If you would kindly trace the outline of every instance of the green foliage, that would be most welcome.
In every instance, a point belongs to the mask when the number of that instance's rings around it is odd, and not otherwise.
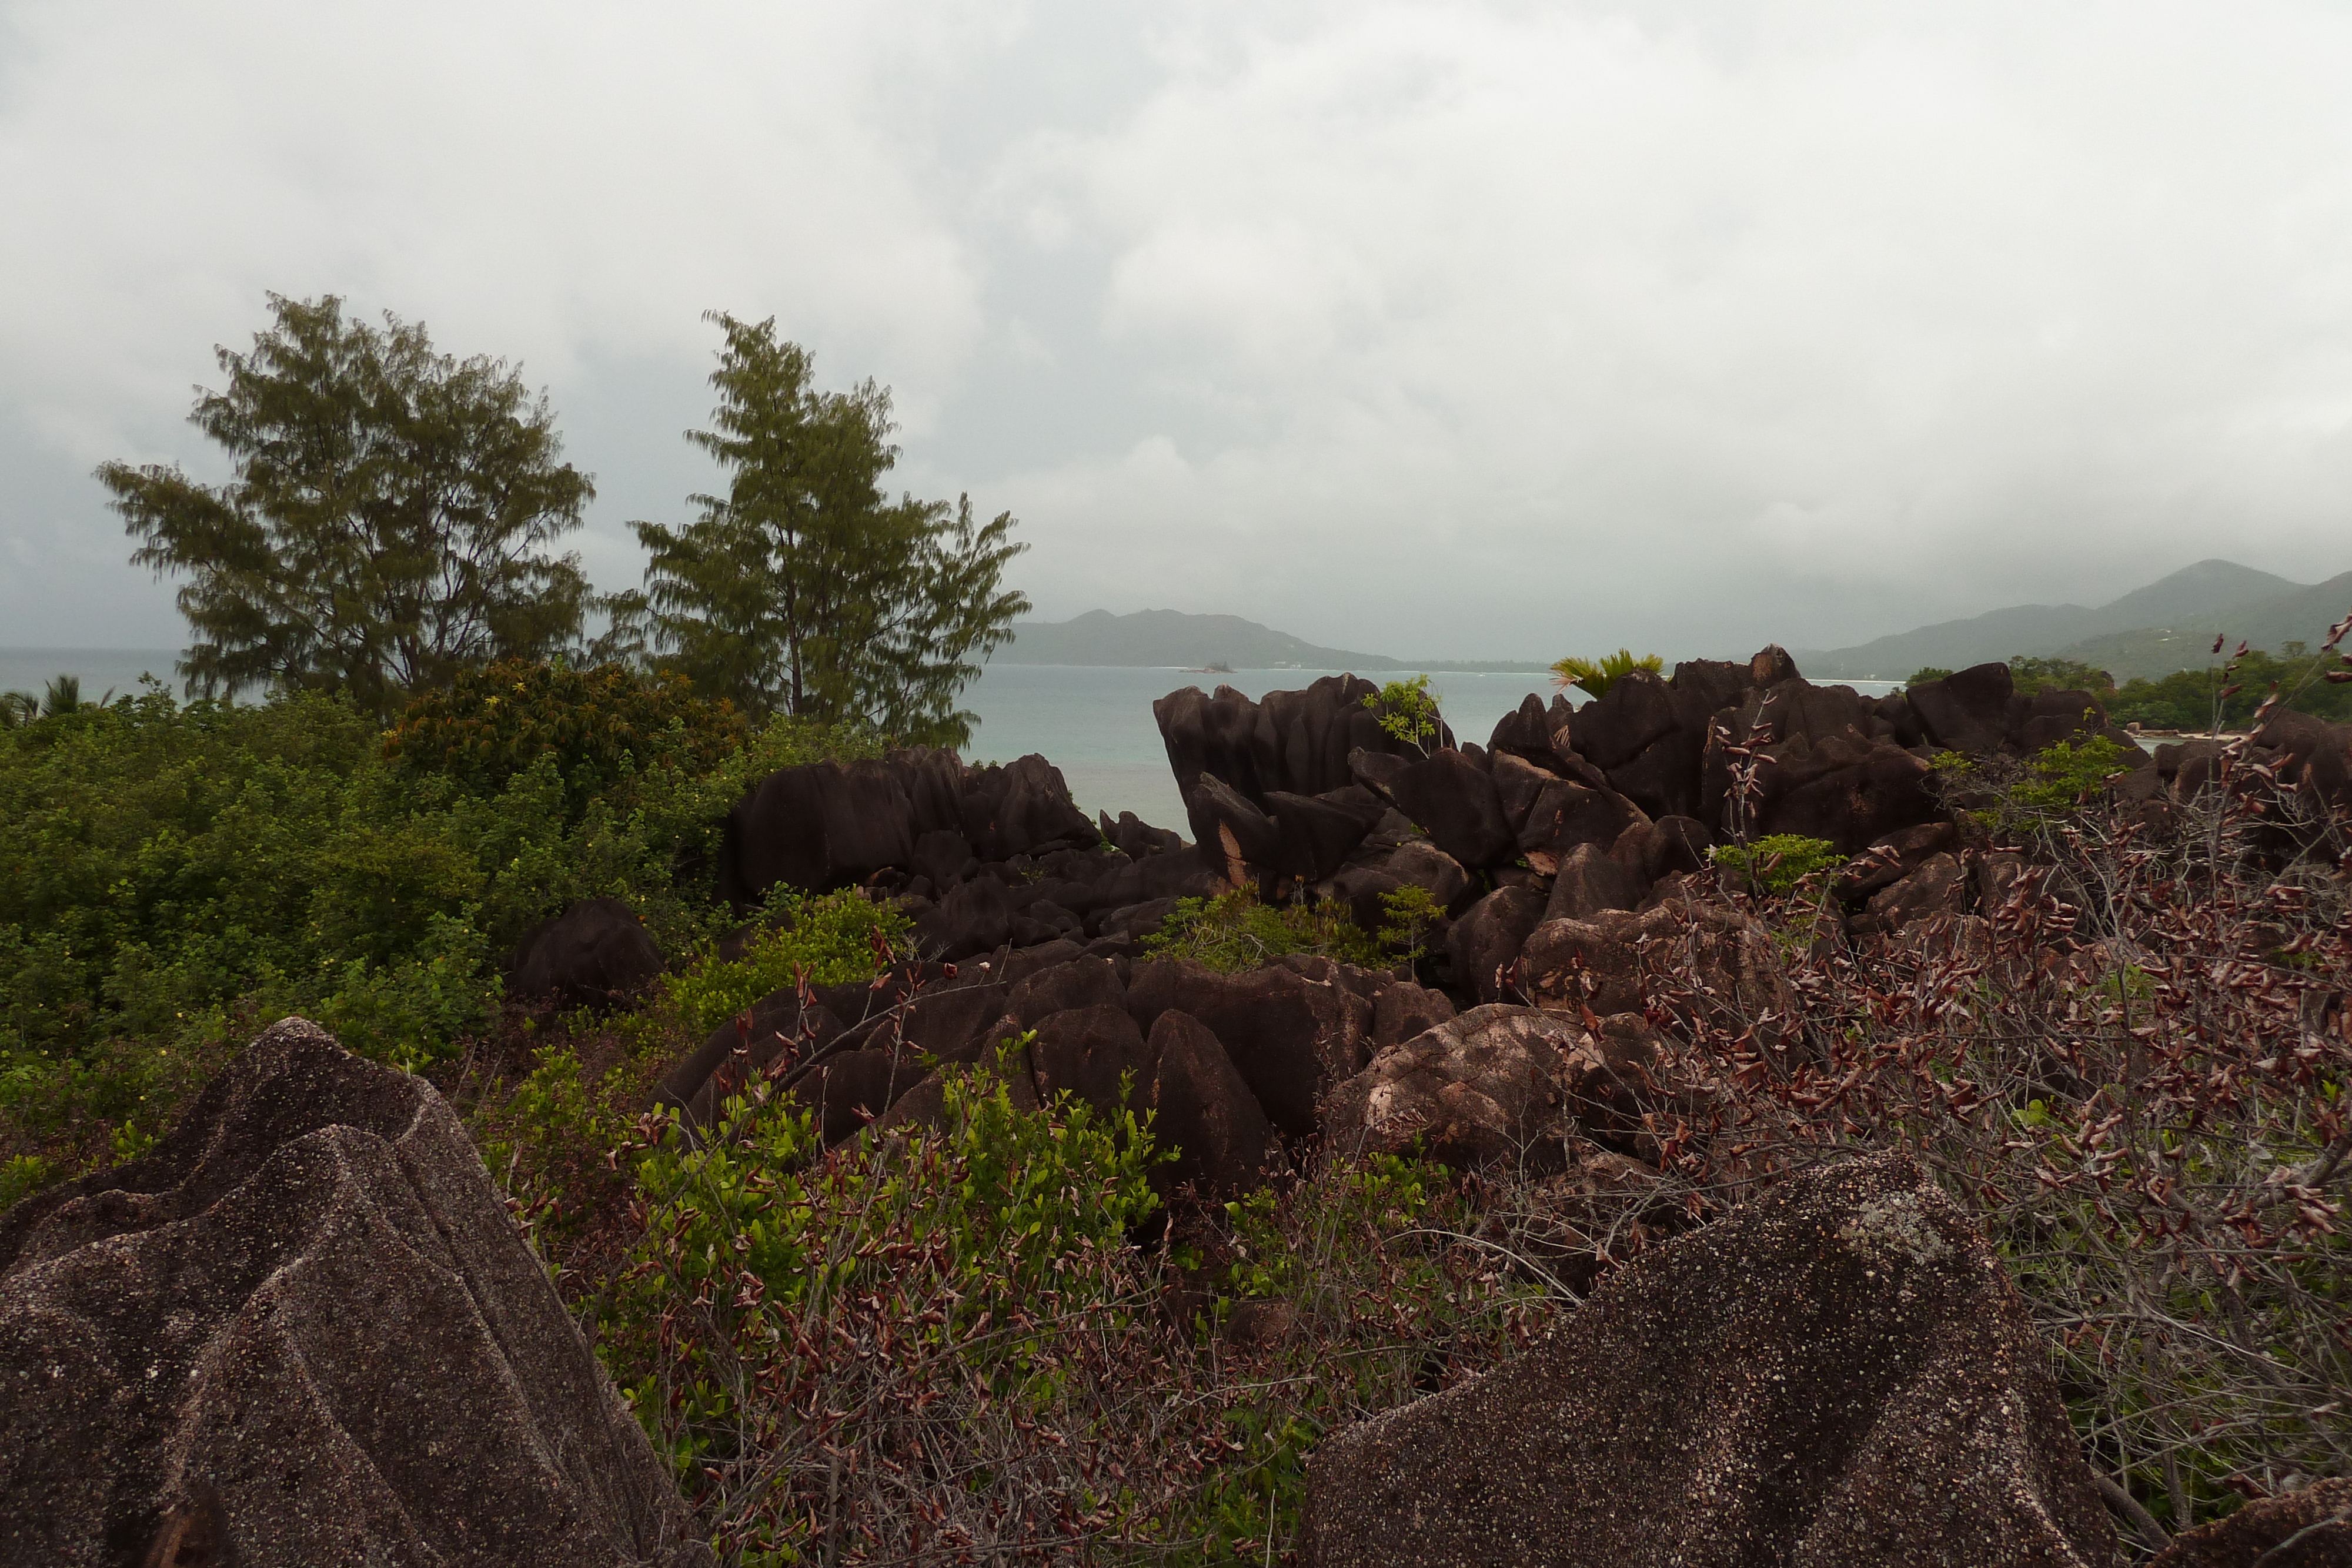
[[[1551,665],[1556,685],[1564,688],[1576,685],[1596,698],[1602,696],[1615,681],[1637,669],[1656,673],[1663,669],[1663,657],[1654,653],[1637,657],[1628,649],[1622,648],[1596,661],[1575,656],[1565,657]]]
[[[612,664],[580,672],[559,664],[508,660],[458,674],[448,685],[415,698],[383,739],[384,756],[400,776],[443,776],[471,795],[493,795],[544,756],[552,756],[577,812],[590,796],[604,796],[645,768],[666,766],[697,774],[709,771],[743,747],[750,728],[731,703],[697,697],[684,676],[643,674]]]
[[[896,461],[887,392],[869,381],[839,394],[817,392],[808,351],[776,337],[772,319],[753,325],[713,312],[727,339],[711,382],[721,398],[710,430],[689,434],[727,473],[727,494],[690,497],[701,515],[682,528],[633,523],[650,557],[645,592],[616,597],[611,652],[654,647],[656,664],[688,674],[703,692],[729,697],[756,716],[777,713],[873,729],[907,742],[963,745],[972,716],[954,710],[955,698],[1029,602],[1001,586],[1003,568],[1025,546],[1011,543],[1011,514],[977,525],[969,502],[889,501],[882,481]]]
[[[1956,672],[1949,669],[1933,666],[1923,666],[1913,674],[1906,682],[1906,685],[1916,685],[1948,678]]]
[[[259,1028],[290,1012],[314,1018],[359,1052],[412,1068],[448,1060],[489,1029],[500,996],[495,960],[528,926],[582,897],[619,896],[639,911],[667,953],[688,953],[732,920],[707,874],[724,814],[751,779],[773,768],[872,749],[873,742],[786,719],[723,751],[724,709],[668,708],[676,689],[646,682],[649,707],[670,721],[646,739],[652,763],[565,734],[560,714],[525,716],[478,760],[465,749],[394,747],[345,698],[299,692],[251,706],[202,700],[182,706],[162,689],[0,731],[0,1155],[39,1151],[70,1168],[110,1155],[112,1128],[127,1119],[157,1131],[175,1102]],[[560,707],[564,674],[517,666],[519,680]],[[446,736],[465,709],[444,705],[410,736]]]
[[[1806,880],[1844,862],[1832,841],[1794,834],[1767,835],[1746,844],[1719,845],[1709,851],[1712,861],[1743,877],[1750,885],[1774,896],[1787,896]]]
[[[635,1167],[646,1223],[599,1338],[599,1348],[654,1439],[691,1490],[703,1490],[724,1464],[788,1449],[800,1422],[793,1385],[824,1374],[795,1351],[827,1322],[882,1307],[908,1341],[898,1356],[929,1358],[941,1373],[972,1375],[1015,1408],[1051,1400],[1056,1379],[1055,1334],[1040,1316],[1117,1305],[1126,1282],[1102,1262],[1122,1249],[1127,1231],[1159,1207],[1148,1182],[1155,1155],[1148,1125],[1127,1113],[1107,1119],[1066,1094],[1041,1113],[1016,1109],[1001,1079],[966,1069],[943,1078],[941,1123],[864,1155],[853,1146],[821,1158],[812,1115],[789,1098],[731,1097],[717,1127],[692,1140],[672,1121]],[[763,1528],[786,1533],[805,1524],[794,1511]]]
[[[54,1176],[52,1162],[35,1155],[17,1155],[0,1164],[0,1213],[4,1213],[23,1198],[52,1183]]]
[[[868,978],[888,964],[910,928],[905,914],[895,904],[875,903],[853,888],[816,896],[781,887],[770,896],[761,924],[736,959],[709,957],[661,981],[658,999],[642,1013],[677,1027],[691,1039],[701,1038],[761,998],[804,981],[811,987],[842,986]]]
[[[1297,1314],[1297,1330],[1233,1375],[1252,1392],[1224,1406],[1216,1432],[1231,1450],[1160,1522],[1161,1538],[1203,1540],[1208,1561],[1257,1560],[1269,1544],[1296,1542],[1304,1517],[1307,1457],[1327,1433],[1420,1397],[1433,1360],[1468,1376],[1525,1344],[1548,1305],[1539,1288],[1510,1279],[1490,1257],[1444,1243],[1469,1231],[1480,1219],[1442,1170],[1421,1162],[1380,1155],[1334,1166],[1288,1190],[1261,1189],[1224,1207],[1226,1268],[1213,1312],[1221,1322],[1246,1301],[1277,1302]]]
[[[2016,806],[2028,810],[2056,811],[2071,810],[2097,797],[2107,780],[2138,760],[2136,747],[2128,748],[2102,735],[2093,737],[2078,746],[2063,741],[2042,751],[2030,760],[2030,776],[2011,788],[2010,798]]]
[[[198,485],[175,467],[107,463],[97,472],[139,545],[134,562],[190,579],[176,599],[195,636],[181,671],[205,695],[249,685],[345,691],[364,712],[389,715],[406,695],[445,683],[457,671],[501,657],[548,658],[577,636],[590,592],[574,557],[549,554],[551,542],[577,527],[594,489],[588,476],[562,462],[551,410],[504,361],[436,354],[423,329],[386,313],[383,330],[343,317],[336,297],[299,302],[270,295],[274,321],[247,354],[217,350],[226,389],[200,393],[190,419],[231,456],[235,478],[220,487]]]
[[[2055,656],[2042,657],[2014,656],[2008,662],[2015,692],[2031,696],[2048,691],[2081,691],[2103,700],[2115,690],[2111,674],[2082,662]]]
[[[1181,899],[1157,931],[1143,937],[1143,949],[1149,956],[1191,960],[1220,973],[1238,973],[1259,967],[1281,955],[1296,953],[1318,955],[1353,965],[1376,967],[1386,962],[1377,944],[1352,923],[1342,905],[1332,903],[1297,904],[1278,909],[1265,905],[1254,887],[1242,887],[1208,899]]]
[[[2221,667],[2177,672],[2156,680],[2136,678],[2126,683],[2106,704],[2111,719],[2118,723],[2138,723],[2147,727],[2193,732],[2245,727],[2263,700],[2275,688],[2282,694],[2285,706],[2334,723],[2352,722],[2352,685],[2325,680],[2327,670],[2342,667],[2333,655],[2298,653],[2277,655],[2252,650]]]
[[[1378,934],[1378,944],[1403,963],[1413,963],[1427,956],[1426,940],[1446,912],[1426,887],[1408,883],[1381,895],[1384,920]]]
[[[1430,676],[1423,673],[1407,680],[1387,682],[1377,694],[1365,696],[1363,706],[1374,713],[1382,731],[1426,754],[1442,733],[1442,717],[1437,698],[1430,689]]]

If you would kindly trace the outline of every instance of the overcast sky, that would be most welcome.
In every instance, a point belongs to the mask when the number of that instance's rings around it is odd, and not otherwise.
[[[0,4],[0,645],[169,646],[182,639],[169,586],[139,570],[89,470],[116,456],[226,473],[184,417],[218,344],[247,345],[274,290],[421,319],[442,350],[519,360],[601,493],[576,543],[600,588],[639,580],[629,518],[677,519],[712,474],[679,435],[709,413],[710,308],[777,319],[835,386],[872,374],[896,389],[905,454],[895,485],[1022,517],[1016,579],[1045,617],[1150,608],[1239,613],[1323,643],[1419,656],[1549,657],[1628,643],[1674,655],[1837,643],[2013,601],[2100,601],[2209,555],[2313,581],[2352,566],[2352,15],[2344,4]]]

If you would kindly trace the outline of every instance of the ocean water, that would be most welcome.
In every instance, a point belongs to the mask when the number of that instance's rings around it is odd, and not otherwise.
[[[1036,752],[1060,768],[1076,800],[1087,812],[1131,810],[1148,822],[1184,830],[1184,813],[1150,710],[1153,700],[1182,687],[1230,685],[1255,699],[1273,690],[1300,688],[1331,671],[1287,669],[1206,674],[1175,669],[1007,664],[989,667],[963,695],[961,706],[980,716],[966,760],[1004,762]],[[175,688],[173,650],[0,649],[0,690],[41,690],[56,674],[77,674],[86,699],[137,689],[141,674],[151,672]],[[1550,677],[1538,673],[1432,672],[1431,680],[1444,716],[1461,739],[1484,743],[1499,719],[1532,691],[1549,700]],[[1853,682],[1854,688],[1873,696],[1895,688],[1895,682]]]

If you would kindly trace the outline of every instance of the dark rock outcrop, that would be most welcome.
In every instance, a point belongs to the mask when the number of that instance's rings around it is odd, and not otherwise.
[[[1648,886],[1599,844],[1588,843],[1577,846],[1560,862],[1542,918],[1589,920],[1606,911],[1635,909]]]
[[[1168,1010],[1182,1011],[1211,1030],[1273,1124],[1290,1136],[1307,1137],[1316,1132],[1318,1102],[1327,1086],[1353,1075],[1364,1063],[1373,1003],[1337,982],[1313,980],[1289,967],[1271,967],[1240,974],[1222,975],[1191,962],[1161,960],[1137,965],[1127,992],[1126,1005],[1139,1025],[1150,1030]]]
[[[1347,1146],[1401,1155],[1417,1147],[1431,1156],[1462,1167],[1508,1161],[1536,1170],[1560,1168],[1571,1124],[1580,1121],[1622,1140],[1637,1123],[1640,1100],[1659,1061],[1654,1034],[1636,1015],[1623,1015],[1594,1030],[1553,1012],[1507,1005],[1480,1006],[1378,1053],[1363,1071],[1331,1090],[1322,1109],[1327,1136]]]
[[[371,1561],[491,1565],[700,1564],[673,1481],[594,1360],[505,1209],[459,1122],[425,1081],[353,1059],[312,1024],[288,1019],[265,1032],[212,1082],[147,1157],[32,1196],[0,1220],[0,1560],[64,1565],[205,1561],[257,1568]]]
[[[2107,1568],[2116,1542],[2047,1370],[2047,1356],[1982,1232],[1903,1158],[1887,1156],[1800,1176],[1772,1197],[1648,1251],[1612,1276],[1538,1348],[1482,1377],[1336,1435],[1316,1454],[1309,1478],[1309,1561],[1325,1568],[1410,1563],[1534,1564],[1538,1568],[1720,1568],[1772,1563],[1837,1568],[2036,1564]]]
[[[1188,686],[1155,701],[1153,709],[1171,766],[1190,813],[1197,778],[1206,773],[1263,810],[1269,790],[1313,797],[1353,782],[1348,760],[1353,751],[1391,755],[1412,749],[1384,731],[1364,700],[1379,694],[1376,685],[1350,674],[1320,678],[1303,690],[1270,693],[1258,704],[1227,685],[1211,695]],[[1451,744],[1450,732],[1440,737],[1440,744]]]
[[[1098,830],[1075,807],[1060,772],[1042,757],[1029,755],[1003,767],[965,768],[951,752],[917,747],[894,751],[883,759],[802,765],[782,769],[761,779],[729,813],[719,868],[720,891],[740,904],[757,903],[776,883],[818,892],[864,882],[888,869],[919,871],[938,887],[961,878],[968,867],[955,855],[959,842],[982,862],[1098,843]]]
[[[1161,1147],[1175,1147],[1179,1157],[1154,1172],[1154,1184],[1165,1191],[1190,1184],[1203,1197],[1223,1197],[1256,1186],[1271,1145],[1272,1130],[1264,1112],[1213,1032],[1186,1013],[1170,1009],[1153,1020],[1146,1048],[1153,1064],[1148,1101],[1155,1114],[1154,1134]]]
[[[1721,906],[1669,899],[1638,912],[1607,911],[1589,921],[1549,920],[1536,928],[1523,947],[1517,978],[1521,992],[1534,1004],[1574,1014],[1587,1009],[1597,1014],[1640,1012],[1739,1030],[1754,1029],[1761,1040],[1776,1041],[1794,1032],[1797,1004],[1769,936],[1755,920]]]
[[[1462,752],[1447,749],[1412,762],[1389,781],[1389,795],[1408,818],[1426,831],[1436,846],[1465,868],[1484,868],[1516,859],[1518,852],[1491,775]]]
[[[1124,1107],[1145,1109],[1156,1070],[1143,1032],[1124,1008],[1111,1002],[1055,1012],[1036,1023],[1029,1055],[1040,1099],[1050,1101],[1055,1094],[1066,1092],[1102,1113],[1112,1113]]]
[[[1531,887],[1507,886],[1497,889],[1474,904],[1446,933],[1445,946],[1457,985],[1481,1003],[1497,1002],[1516,994],[1511,978],[1521,946],[1546,913],[1545,896]]]
[[[619,898],[598,898],[575,902],[559,915],[527,930],[506,963],[506,996],[514,1000],[551,1002],[562,1007],[610,1006],[635,993],[659,977],[664,966],[659,949],[634,911]]]

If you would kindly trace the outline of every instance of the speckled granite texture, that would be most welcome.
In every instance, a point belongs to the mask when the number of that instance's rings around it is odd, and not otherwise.
[[[507,1214],[459,1123],[428,1083],[348,1055],[315,1025],[289,1019],[265,1032],[208,1088],[148,1157],[31,1197],[0,1218],[0,1564],[457,1565],[700,1564],[673,1485],[599,1367]]]
[[[1977,1226],[1898,1156],[1844,1165],[1793,1180],[1777,1195],[1651,1251],[1618,1273],[1536,1350],[1479,1379],[1336,1435],[1312,1460],[1309,1559],[1322,1567],[1543,1565],[1547,1568],[1997,1568],[2027,1564],[2109,1568],[2116,1542],[2016,1293]]]

